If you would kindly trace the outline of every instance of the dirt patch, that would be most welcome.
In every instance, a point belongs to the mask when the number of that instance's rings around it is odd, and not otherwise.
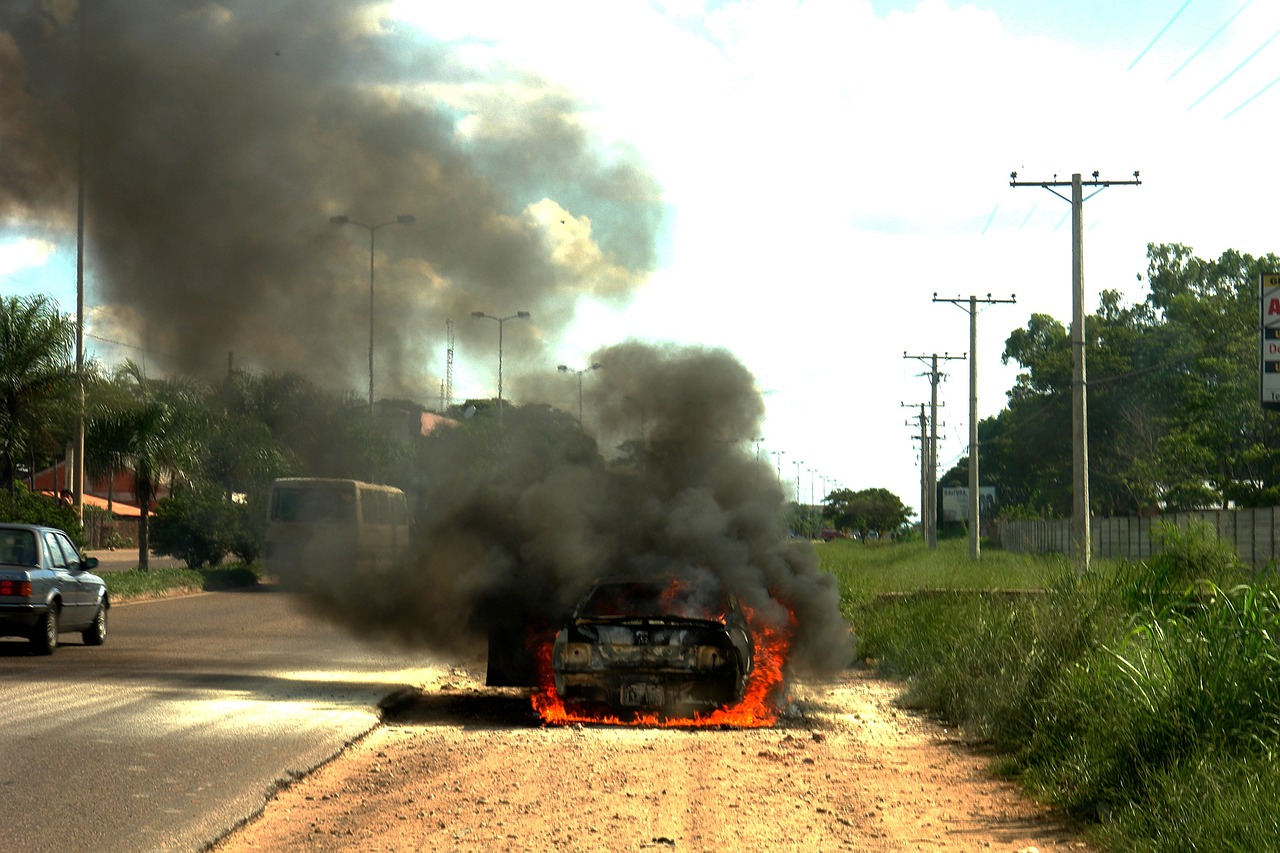
[[[391,704],[388,722],[338,759],[277,794],[260,817],[225,839],[216,849],[222,853],[245,850],[666,851],[786,850],[931,851],[1092,851],[1069,827],[987,772],[989,757],[955,739],[954,733],[894,706],[900,688],[857,670],[829,683],[796,686],[785,718],[774,728],[750,730],[668,730],[581,726],[541,727],[524,694],[483,689],[474,677],[456,669],[449,676]]]

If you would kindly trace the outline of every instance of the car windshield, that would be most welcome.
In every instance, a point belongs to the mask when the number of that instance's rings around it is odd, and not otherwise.
[[[689,619],[723,621],[728,608],[724,592],[715,585],[704,581],[698,582],[676,579],[658,581],[614,582],[597,585],[580,605],[577,612],[578,618],[599,619],[627,619],[631,618],[664,619]]]
[[[35,539],[33,533],[28,530],[1,530],[0,535],[0,563],[24,566],[36,566],[36,554]]]

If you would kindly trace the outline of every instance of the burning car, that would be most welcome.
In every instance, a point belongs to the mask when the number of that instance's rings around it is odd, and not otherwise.
[[[601,708],[620,713],[656,713],[668,717],[686,717],[727,707],[743,699],[754,664],[754,648],[746,617],[738,600],[708,573],[695,579],[669,578],[599,582],[580,600],[568,624],[557,634],[552,651],[555,691],[567,709]]]

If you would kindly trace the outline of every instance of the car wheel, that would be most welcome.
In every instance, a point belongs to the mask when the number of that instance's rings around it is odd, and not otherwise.
[[[58,609],[56,605],[51,605],[37,624],[35,629],[30,638],[34,649],[34,653],[40,655],[49,655],[53,653],[58,644],[59,627],[58,622]]]
[[[90,646],[98,646],[104,644],[107,634],[107,608],[104,604],[99,606],[92,625],[81,633],[84,644]]]

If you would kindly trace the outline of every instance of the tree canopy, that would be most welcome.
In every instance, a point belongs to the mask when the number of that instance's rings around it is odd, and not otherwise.
[[[1117,290],[1103,290],[1097,311],[1086,319],[1091,505],[1096,514],[1117,515],[1234,505],[1251,506],[1280,503],[1280,423],[1258,403],[1258,306],[1260,273],[1280,271],[1280,259],[1274,253],[1258,258],[1230,250],[1215,260],[1200,259],[1186,245],[1148,245],[1147,293],[1142,301],[1127,305]],[[1038,314],[1008,337],[1003,358],[1022,367],[1003,411],[979,423],[983,485],[996,485],[1005,509],[1034,514],[1067,515],[1071,512],[1071,355],[1069,330],[1053,318]]]

